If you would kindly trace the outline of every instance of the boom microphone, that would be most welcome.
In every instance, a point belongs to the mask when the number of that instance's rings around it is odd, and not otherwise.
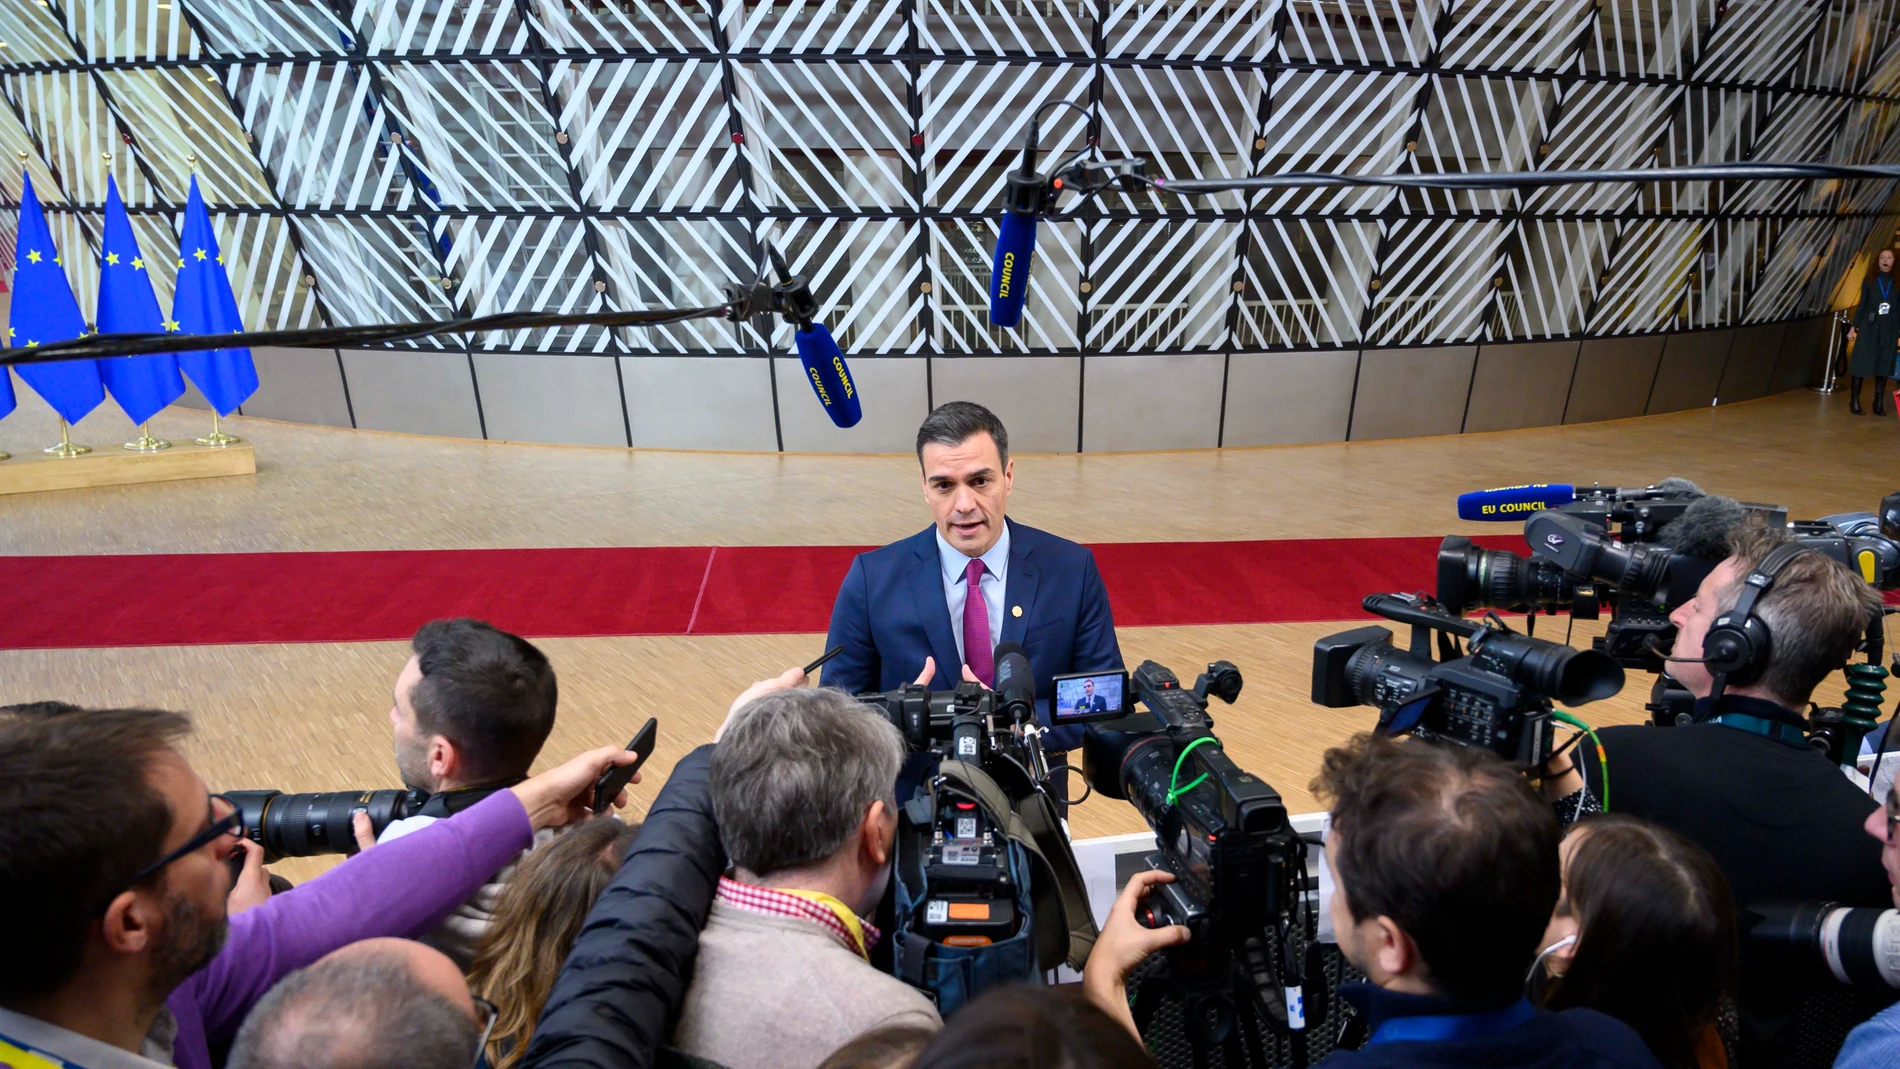
[[[1740,502],[1732,498],[1711,494],[1699,498],[1687,506],[1679,517],[1664,525],[1657,534],[1657,541],[1679,554],[1717,561],[1725,560],[1730,554],[1728,539],[1730,532],[1746,520],[1748,511]]]
[[[1573,484],[1526,484],[1471,492],[1460,495],[1457,501],[1458,516],[1462,520],[1489,522],[1515,521],[1530,513],[1571,503],[1578,498]]]
[[[807,376],[817,397],[836,426],[846,428],[856,425],[862,417],[861,402],[840,348],[824,323],[813,322],[795,331],[794,342]]]
[[[1007,201],[993,254],[990,288],[990,321],[995,326],[1012,329],[1018,326],[1025,306],[1036,237],[1037,218],[1047,205],[1049,185],[1036,170],[1039,136],[1039,121],[1033,115],[1026,129],[1020,169],[1006,177]]]

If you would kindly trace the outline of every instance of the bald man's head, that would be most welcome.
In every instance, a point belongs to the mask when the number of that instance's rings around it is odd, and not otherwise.
[[[466,984],[453,962],[439,952],[408,940],[376,939],[350,945],[283,979],[252,1011],[238,1035],[227,1063],[230,1069],[465,1069],[474,1059],[480,1031]]]

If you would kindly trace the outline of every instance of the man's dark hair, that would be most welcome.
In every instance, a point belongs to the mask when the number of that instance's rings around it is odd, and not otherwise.
[[[1349,913],[1356,920],[1387,916],[1416,943],[1428,979],[1443,995],[1458,1001],[1493,1004],[1517,1000],[1560,893],[1559,830],[1551,809],[1515,770],[1487,751],[1362,734],[1327,752],[1311,789],[1332,806],[1326,845]]]
[[[39,717],[57,716],[83,711],[82,707],[71,703],[55,700],[36,701],[0,706],[0,715],[9,715]]]
[[[236,1037],[227,1064],[230,1069],[464,1069],[474,1061],[480,1033],[468,1014],[414,976],[399,961],[373,957],[344,957],[322,961],[287,976],[253,1008]]]
[[[999,463],[1006,466],[1009,458],[1008,434],[1000,419],[984,406],[969,401],[952,401],[939,406],[928,415],[919,428],[916,441],[916,451],[921,466],[923,448],[928,442],[952,446],[959,445],[978,433],[987,433],[993,440],[999,453]]]
[[[5,918],[8,967],[0,968],[0,1002],[39,998],[57,991],[78,973],[89,930],[104,906],[132,885],[132,877],[160,857],[175,818],[167,800],[150,779],[153,762],[189,731],[189,721],[180,714],[148,709],[111,709],[51,715],[0,716],[0,888],[0,918]]]
[[[911,1065],[911,1069],[1152,1069],[1156,1064],[1143,1045],[1110,1016],[1087,999],[1077,987],[1034,985],[1007,986],[989,991],[956,1013],[932,1042]]]
[[[421,736],[441,735],[455,744],[466,766],[465,778],[475,781],[497,781],[525,775],[552,729],[558,696],[555,673],[546,656],[529,642],[476,619],[458,618],[433,621],[420,628],[411,642],[422,674],[410,697]]]

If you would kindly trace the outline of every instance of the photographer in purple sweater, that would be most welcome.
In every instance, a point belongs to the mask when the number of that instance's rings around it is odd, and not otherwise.
[[[538,829],[587,818],[592,785],[608,767],[633,761],[634,754],[614,747],[590,751],[418,832],[360,854],[295,890],[231,917],[225,909],[232,878],[226,862],[242,831],[234,806],[210,793],[176,747],[190,723],[180,714],[134,708],[0,718],[0,995],[0,1065],[51,1064],[87,1069],[212,1068],[211,1047],[230,1041],[250,1009],[278,979],[351,942],[378,936],[414,937],[425,932],[525,849]]]

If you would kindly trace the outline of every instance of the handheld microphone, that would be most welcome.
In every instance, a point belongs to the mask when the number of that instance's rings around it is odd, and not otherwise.
[[[1458,517],[1462,520],[1488,522],[1504,522],[1515,521],[1530,513],[1571,503],[1578,499],[1574,484],[1527,484],[1516,486],[1488,489],[1461,494],[1457,500]]]
[[[856,385],[845,362],[840,348],[824,324],[812,322],[795,330],[794,341],[807,377],[816,395],[834,424],[842,429],[857,425],[863,415]]]
[[[997,644],[993,658],[993,688],[999,695],[1007,719],[1015,723],[1030,723],[1034,718],[1035,687],[1032,669],[1020,645],[1012,641]]]
[[[1037,218],[1046,205],[1046,183],[1036,170],[1039,134],[1038,121],[1032,116],[1026,131],[1020,169],[1006,177],[1007,201],[993,254],[990,288],[990,322],[996,326],[1012,330],[1018,326],[1025,306],[1036,237]]]

